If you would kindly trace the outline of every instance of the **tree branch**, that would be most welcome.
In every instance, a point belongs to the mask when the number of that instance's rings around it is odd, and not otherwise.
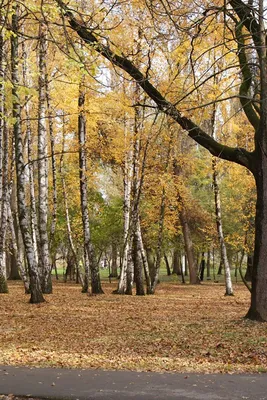
[[[76,31],[78,35],[98,53],[131,76],[143,89],[146,93],[156,104],[158,109],[175,120],[183,129],[187,131],[189,136],[199,144],[208,150],[213,155],[218,157],[241,165],[246,167],[253,172],[253,154],[242,148],[235,148],[223,145],[212,138],[191,120],[181,115],[180,111],[161,94],[132,62],[125,57],[119,55],[112,51],[109,46],[101,44],[94,35],[91,30],[80,23],[74,16],[74,15],[61,0],[56,0],[59,6],[69,21],[71,28]]]

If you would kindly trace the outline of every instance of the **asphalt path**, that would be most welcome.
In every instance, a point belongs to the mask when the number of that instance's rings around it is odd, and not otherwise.
[[[97,370],[38,368],[0,366],[0,395],[13,394],[17,396],[29,396],[39,398],[80,400],[123,400],[127,399],[136,400],[172,400],[176,399],[193,400],[235,400],[239,399],[260,400],[267,400],[267,374],[195,374],[153,373],[122,371],[107,371]]]

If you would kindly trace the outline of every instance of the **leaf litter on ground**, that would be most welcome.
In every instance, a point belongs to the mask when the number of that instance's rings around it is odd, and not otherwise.
[[[23,365],[44,367],[97,368],[112,370],[159,371],[182,372],[267,372],[267,323],[257,323],[243,318],[249,306],[249,293],[243,285],[235,285],[235,297],[224,296],[224,286],[216,284],[208,283],[196,286],[184,285],[173,283],[160,283],[154,296],[120,296],[112,294],[116,284],[104,283],[105,296],[89,296],[82,293],[79,285],[54,282],[54,294],[46,296],[46,302],[38,305],[29,304],[21,283],[11,282],[9,286],[9,294],[0,295],[0,365]]]

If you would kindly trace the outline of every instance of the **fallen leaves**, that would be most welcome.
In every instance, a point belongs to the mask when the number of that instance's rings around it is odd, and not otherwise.
[[[224,297],[224,286],[212,284],[206,284],[198,286],[184,286],[171,283],[161,283],[155,296],[116,296],[111,294],[115,285],[104,284],[106,295],[89,297],[81,293],[79,285],[56,283],[54,287],[54,294],[46,296],[47,302],[39,306],[28,304],[28,297],[24,295],[22,285],[17,283],[9,284],[10,294],[0,297],[0,313],[1,317],[0,336],[0,364],[80,368],[125,369],[141,371],[248,372],[261,372],[267,370],[267,350],[266,323],[262,324],[243,319],[248,307],[249,294],[243,286],[235,286],[235,297]]]

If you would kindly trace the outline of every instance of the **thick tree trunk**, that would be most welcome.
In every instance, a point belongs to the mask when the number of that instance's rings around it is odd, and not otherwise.
[[[247,314],[247,317],[253,320],[267,321],[267,240],[267,161],[266,157],[267,151],[267,128],[261,136],[264,138],[259,145],[261,147],[255,155],[257,158],[257,172],[256,176],[257,196],[255,230],[255,239],[254,256],[252,274],[252,282],[251,303],[250,308]],[[266,127],[267,125],[267,117],[266,119]],[[266,110],[266,117],[267,115],[267,108]]]
[[[29,227],[29,220],[28,211],[26,206],[25,183],[25,165],[23,157],[23,143],[21,130],[20,105],[18,94],[19,81],[18,74],[18,34],[15,33],[18,32],[18,8],[17,6],[12,17],[12,29],[15,34],[11,36],[11,60],[12,82],[13,86],[12,90],[13,106],[13,117],[15,122],[13,126],[15,142],[16,169],[17,175],[17,188],[18,210],[20,227],[23,239],[24,245],[29,271],[30,279],[31,303],[39,303],[45,301],[42,294],[38,268],[35,258],[32,239]]]

